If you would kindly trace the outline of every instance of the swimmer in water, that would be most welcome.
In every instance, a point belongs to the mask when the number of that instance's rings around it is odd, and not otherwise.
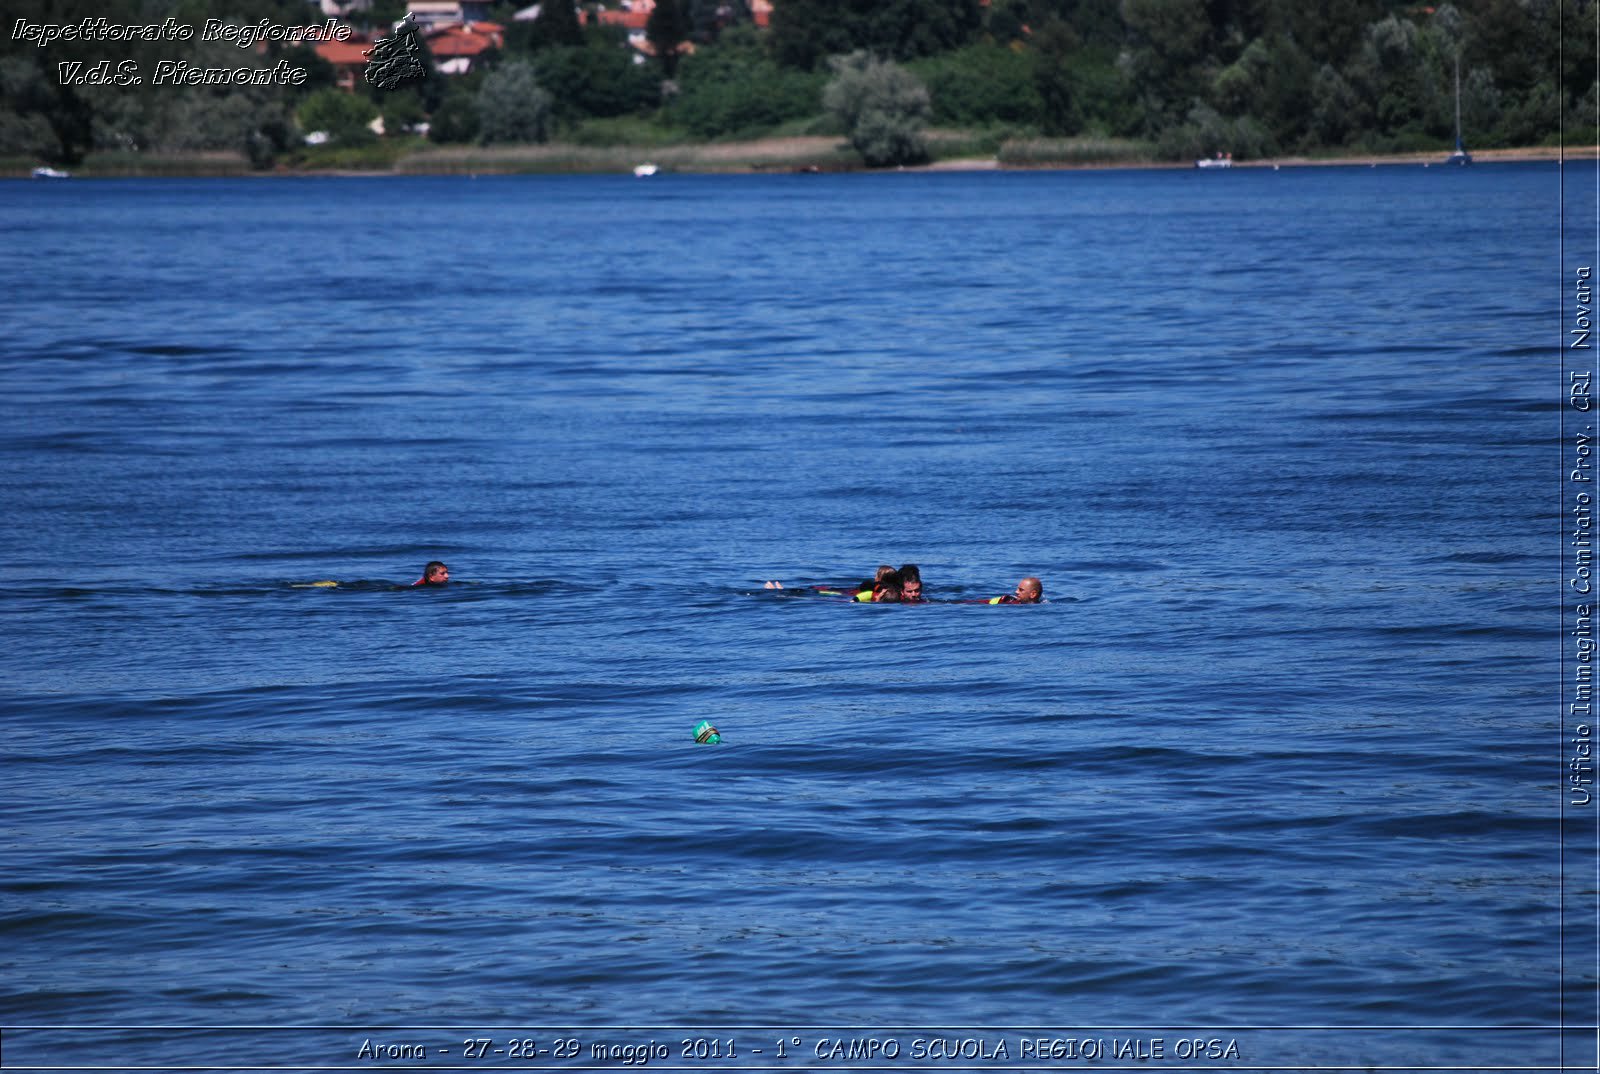
[[[853,596],[857,602],[901,602],[903,597],[903,582],[899,572],[891,568],[886,572],[880,571],[876,580],[870,587],[860,590]]]
[[[845,592],[853,595],[853,599],[864,602],[871,600],[872,596],[887,579],[893,579],[893,584],[898,585],[898,577],[893,567],[889,565],[879,565],[872,581],[864,581],[850,589],[833,586],[818,586],[813,588],[825,593],[832,592]]]
[[[1040,603],[1042,599],[1042,581],[1036,577],[1030,576],[1024,578],[1019,582],[1013,595],[1003,596],[990,599],[988,604],[1025,604]]]
[[[833,585],[814,585],[800,591],[786,589],[781,581],[769,580],[764,583],[765,589],[789,592],[811,592],[826,596],[843,597],[855,602],[900,602],[906,599],[904,595],[904,582],[900,573],[892,567],[883,566],[878,569],[875,580],[852,587]],[[920,576],[916,582],[917,591],[920,595]]]
[[[870,599],[869,595],[876,590],[885,578],[896,573],[891,565],[879,565],[873,580],[861,582],[853,586],[846,584],[833,584],[811,585],[807,589],[826,595],[849,596],[853,599],[864,601]],[[781,581],[768,580],[764,584],[764,588],[781,590],[785,588]]]
[[[901,581],[902,602],[909,603],[923,603],[922,588],[922,583],[919,566],[913,564],[905,564],[899,570]]]
[[[423,576],[417,581],[412,583],[413,587],[420,586],[441,586],[449,583],[449,569],[442,561],[430,561],[424,568]]]

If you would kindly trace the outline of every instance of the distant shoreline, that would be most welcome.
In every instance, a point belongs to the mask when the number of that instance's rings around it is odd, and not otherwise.
[[[835,137],[805,136],[736,142],[648,147],[591,147],[560,143],[512,147],[430,146],[397,154],[388,166],[353,161],[347,166],[318,165],[254,170],[240,153],[93,155],[71,173],[79,178],[175,177],[370,177],[411,175],[503,175],[526,174],[605,175],[631,174],[638,164],[653,163],[661,174],[723,174],[1029,171],[1076,170],[1194,169],[1193,162],[1160,161],[1141,156],[1136,143],[1054,143],[1071,151],[1058,160],[1051,157],[1051,143],[1009,143],[994,155],[957,155],[904,169],[867,169],[846,143]],[[1234,162],[1235,169],[1417,165],[1444,165],[1448,150],[1429,152],[1276,157]],[[1600,146],[1547,147],[1471,150],[1474,163],[1512,163],[1597,160]],[[0,160],[0,178],[29,178],[34,164],[14,158]]]
[[[1099,162],[1078,162],[1026,164],[1006,164],[995,158],[974,157],[938,161],[904,170],[929,171],[991,171],[1146,169],[1193,170],[1196,166],[1190,161]],[[1347,167],[1415,164],[1426,166],[1446,164],[1447,150],[1429,153],[1375,154],[1357,154],[1335,157],[1288,156],[1236,161],[1230,167],[1237,169],[1277,169],[1287,167]],[[1535,147],[1504,149],[1470,150],[1474,163],[1520,163],[1565,160],[1592,161],[1600,157],[1600,146],[1584,147]]]

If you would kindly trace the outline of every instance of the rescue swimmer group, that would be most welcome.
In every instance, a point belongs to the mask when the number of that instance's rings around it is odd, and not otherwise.
[[[812,585],[799,590],[786,589],[781,581],[766,581],[764,589],[814,593],[827,596],[844,597],[856,602],[885,603],[926,603],[920,569],[916,564],[906,564],[897,569],[889,565],[879,566],[873,579],[854,585]],[[1043,587],[1039,577],[1030,576],[1022,578],[1012,594],[983,599],[954,602],[997,605],[1006,604],[1035,604],[1043,602]],[[449,583],[449,569],[442,561],[430,561],[425,567],[422,575],[412,586],[443,586]]]
[[[918,564],[906,564],[897,569],[889,565],[879,566],[873,579],[855,586],[815,585],[806,588],[810,591],[826,595],[846,597],[854,601],[877,603],[927,603]],[[1008,604],[1034,604],[1043,602],[1043,587],[1039,577],[1030,576],[1022,579],[1012,594],[979,600],[959,601],[955,603]],[[783,582],[767,581],[764,588],[784,590]]]

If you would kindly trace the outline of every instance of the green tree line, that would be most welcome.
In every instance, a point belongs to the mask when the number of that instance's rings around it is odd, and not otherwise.
[[[1325,151],[1427,151],[1453,141],[1457,70],[1464,137],[1472,148],[1549,144],[1565,124],[1569,142],[1593,140],[1597,103],[1592,0],[1462,0],[1431,6],[1375,0],[1329,0],[1321,6],[1278,0],[925,0],[777,0],[769,29],[755,29],[747,0],[658,0],[646,30],[654,57],[639,64],[621,29],[582,22],[572,4],[546,2],[533,22],[514,21],[515,3],[503,0],[490,15],[506,29],[503,48],[482,57],[467,76],[433,75],[401,90],[335,89],[333,72],[307,45],[241,49],[227,42],[57,41],[44,48],[13,33],[16,20],[65,25],[96,16],[118,24],[233,22],[307,26],[323,19],[306,0],[14,0],[0,43],[0,155],[72,165],[92,151],[237,150],[262,168],[302,150],[306,133],[319,129],[344,146],[375,139],[367,124],[381,114],[388,134],[420,128],[435,142],[526,142],[620,138],[717,140],[784,132],[832,133],[849,139],[869,165],[908,163],[926,156],[925,127],[1006,131],[1009,135],[1133,139],[1174,160],[1229,152],[1237,158]],[[285,60],[306,73],[293,85],[150,86],[65,84],[60,64],[132,61],[144,72],[165,58],[203,66],[268,68]],[[378,0],[362,18],[382,33],[403,14],[403,0]]]

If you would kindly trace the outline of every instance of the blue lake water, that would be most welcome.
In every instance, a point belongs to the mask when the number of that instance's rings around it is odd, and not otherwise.
[[[1558,210],[1555,165],[1261,171],[11,183],[0,189],[4,620],[0,1019],[7,1026],[336,1026],[332,1045],[243,1033],[8,1031],[7,1060],[193,1064],[280,1047],[297,1062],[353,1062],[370,1026],[478,1027],[501,1048],[519,1027],[570,1027],[569,1040],[673,1039],[673,1027],[742,1027],[739,1061],[782,1065],[772,1042],[794,1038],[812,1070],[822,1035],[1003,1038],[997,1027],[1074,1027],[1072,1039],[1164,1038],[1169,1069],[1178,1036],[1240,1041],[1220,1066],[1556,1062],[1562,1020],[1594,1020],[1562,875],[1559,684]],[[906,561],[921,564],[930,604],[867,607],[762,587],[853,580]],[[981,606],[1028,573],[1045,579],[1045,605]],[[408,588],[433,558],[451,565],[447,590]],[[700,719],[720,727],[721,746],[694,745]],[[460,1045],[461,1032],[388,1034]]]

